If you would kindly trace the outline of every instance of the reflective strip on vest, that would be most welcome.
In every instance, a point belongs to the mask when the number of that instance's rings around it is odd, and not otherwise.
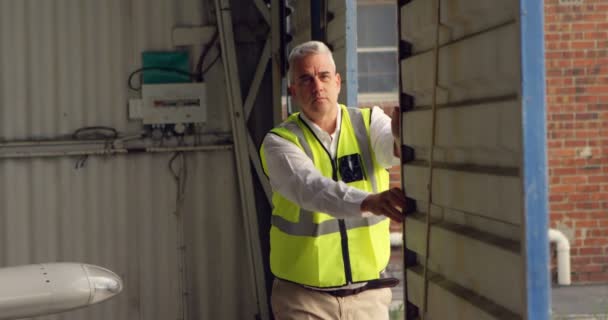
[[[289,235],[315,237],[340,232],[338,219],[327,220],[317,224],[312,222],[312,213],[309,211],[301,210],[300,215],[301,221],[296,223],[291,222],[278,215],[272,215],[272,225],[276,227],[283,232],[289,234]],[[383,221],[387,217],[379,216],[370,216],[372,217],[358,218],[354,218],[344,219],[347,231],[355,228],[372,226]],[[308,219],[304,218],[307,216],[311,217]]]
[[[361,112],[359,109],[351,108],[346,108],[349,113],[351,123],[354,130],[366,171],[372,186],[373,194],[378,192],[377,182],[370,148],[370,142],[368,138],[367,132],[363,117]]]

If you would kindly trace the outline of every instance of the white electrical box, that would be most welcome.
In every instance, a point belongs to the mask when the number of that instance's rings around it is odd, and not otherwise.
[[[129,117],[133,119],[142,119],[144,125],[185,124],[198,123],[202,123],[206,122],[206,118],[205,83],[172,83],[168,84],[146,84],[142,85],[142,100],[130,100],[129,105]]]

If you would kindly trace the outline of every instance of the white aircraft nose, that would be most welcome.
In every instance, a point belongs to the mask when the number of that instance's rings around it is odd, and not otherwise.
[[[45,264],[29,265],[0,268],[0,319],[14,319],[56,313],[89,306],[109,299],[120,293],[123,289],[123,283],[120,277],[110,270],[97,266],[78,263],[47,263]]]
[[[107,269],[98,266],[83,264],[83,267],[88,276],[91,289],[92,287],[91,294],[90,304],[94,304],[108,299],[121,292],[123,288],[123,284],[121,278],[113,272]]]

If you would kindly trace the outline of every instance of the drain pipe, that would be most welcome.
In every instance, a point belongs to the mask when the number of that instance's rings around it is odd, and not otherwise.
[[[556,243],[557,255],[558,283],[560,285],[571,285],[571,281],[570,250],[570,244],[568,239],[561,231],[554,229],[549,229],[549,242]],[[392,247],[397,247],[402,246],[402,232],[390,232],[390,242]]]
[[[550,242],[556,243],[557,257],[558,281],[558,285],[571,285],[570,262],[570,245],[569,241],[565,235],[561,231],[554,229],[549,229],[549,234],[548,232]]]
[[[391,247],[399,247],[403,246],[403,237],[402,232],[391,232],[390,235],[390,241]]]

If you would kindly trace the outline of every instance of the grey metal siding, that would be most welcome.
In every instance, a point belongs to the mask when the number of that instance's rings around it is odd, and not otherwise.
[[[53,261],[71,261],[98,264],[116,271],[125,280],[125,291],[115,299],[91,308],[68,313],[56,319],[177,319],[181,314],[181,297],[178,286],[181,275],[178,269],[180,239],[177,234],[179,220],[175,215],[175,183],[166,166],[171,154],[119,156],[111,158],[90,158],[83,168],[76,169],[74,158],[17,160],[4,160],[0,162],[0,176],[3,182],[0,192],[0,201],[3,205],[0,223],[4,237],[0,258],[1,265],[6,266]],[[185,225],[188,283],[190,294],[191,319],[230,319],[245,318],[256,313],[250,279],[251,266],[247,256],[239,205],[233,198],[238,191],[234,174],[233,153],[229,150],[209,153],[193,153],[187,155],[188,173],[183,215]]]
[[[56,261],[86,262],[107,267],[119,274],[125,280],[125,291],[113,300],[89,308],[39,319],[115,319],[120,320],[149,319],[181,319],[183,303],[187,303],[190,319],[236,319],[253,318],[256,308],[249,255],[245,241],[233,149],[186,153],[188,172],[182,217],[176,216],[176,184],[167,166],[172,153],[104,156],[39,158],[25,156],[20,159],[0,159],[0,230],[3,240],[0,249],[0,266]],[[127,76],[140,66],[141,51],[150,50],[174,50],[171,35],[174,27],[206,25],[213,15],[209,1],[187,0],[85,0],[2,0],[0,4],[0,140],[7,141],[66,139],[79,127],[104,125],[126,134],[137,134],[141,129],[141,123],[127,121],[127,99],[139,95],[127,89]],[[209,106],[208,121],[203,128],[205,136],[230,135],[231,126],[226,109],[226,93],[220,60],[206,76]],[[184,298],[180,291],[181,223],[184,227],[188,297]],[[189,48],[194,65],[202,46]],[[85,166],[76,168],[82,160]]]

